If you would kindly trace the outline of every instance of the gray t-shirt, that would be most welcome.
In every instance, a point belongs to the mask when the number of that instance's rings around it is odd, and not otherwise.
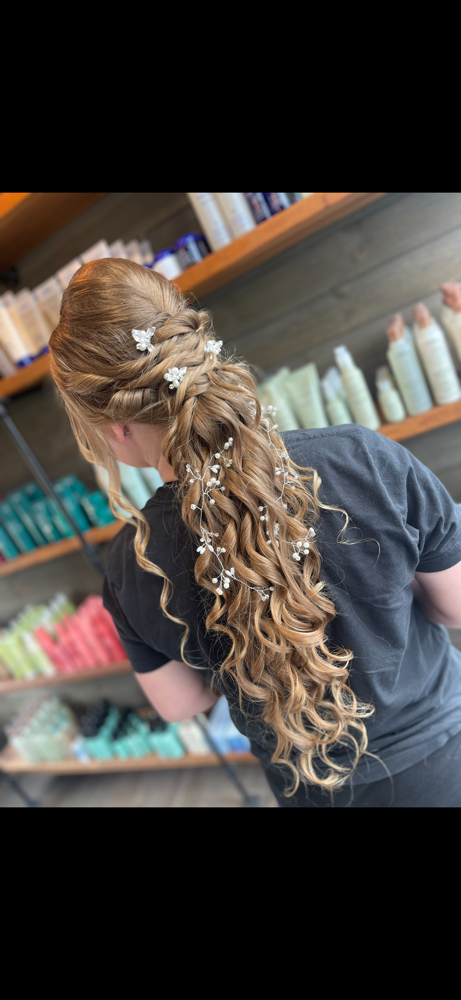
[[[344,646],[355,654],[350,666],[350,685],[359,700],[375,705],[375,714],[366,722],[369,738],[369,752],[381,758],[361,757],[353,783],[374,781],[399,772],[424,759],[461,731],[461,653],[452,645],[446,627],[428,622],[413,598],[411,583],[415,572],[443,571],[461,561],[461,511],[437,477],[403,446],[357,424],[318,429],[287,432],[282,435],[289,454],[297,464],[316,469],[322,481],[318,497],[323,503],[344,508],[351,519],[342,539],[359,544],[339,544],[337,537],[346,520],[340,512],[320,511],[315,540],[322,559],[321,578],[336,607],[336,616],[325,630],[332,646]],[[162,580],[138,568],[133,549],[134,528],[126,525],[110,544],[103,602],[112,615],[135,673],[154,670],[172,659],[179,659],[183,628],[165,618],[160,607]],[[203,623],[214,598],[196,585],[193,572],[197,542],[189,536],[178,511],[177,483],[162,486],[144,508],[152,533],[146,554],[167,573],[175,588],[169,611],[187,621],[192,631],[184,652],[190,661],[213,672],[229,648],[224,639],[207,634]],[[230,686],[225,692],[236,727],[249,737],[253,751],[267,769],[274,746],[273,737],[263,729],[252,706],[245,701],[241,713],[236,693]],[[333,754],[340,764],[349,762],[348,752],[341,749]]]

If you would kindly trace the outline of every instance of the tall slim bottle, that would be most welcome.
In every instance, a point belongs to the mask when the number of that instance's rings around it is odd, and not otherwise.
[[[340,345],[334,349],[335,360],[340,370],[347,396],[349,406],[355,421],[370,429],[376,430],[382,425],[369,388],[362,370],[356,366],[352,356],[346,346]]]
[[[441,290],[443,295],[443,303],[440,315],[441,322],[449,337],[460,363],[461,361],[461,283],[454,282],[448,282],[441,286]]]
[[[232,236],[212,193],[187,193],[187,196],[200,222],[202,230],[212,250],[217,251],[232,242]]]
[[[461,398],[461,387],[444,332],[434,318],[424,303],[419,303],[412,309],[415,321],[414,328],[414,335],[417,349],[421,359],[434,399],[438,405],[446,405]]]
[[[401,314],[396,314],[392,319],[386,331],[389,343],[386,356],[407,411],[409,415],[417,415],[432,409],[433,403],[419,359],[413,341],[411,333],[405,325]]]
[[[256,228],[256,223],[245,197],[243,193],[215,193],[214,197],[221,211],[228,228],[234,237],[237,238]]]

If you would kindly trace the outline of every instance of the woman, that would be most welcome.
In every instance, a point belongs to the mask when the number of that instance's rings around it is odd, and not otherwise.
[[[50,340],[52,373],[84,456],[109,470],[112,500],[133,514],[110,545],[104,595],[137,678],[148,699],[166,721],[178,721],[209,709],[224,692],[236,727],[248,737],[280,805],[287,807],[461,805],[459,757],[461,750],[461,653],[452,646],[445,626],[461,627],[461,512],[438,479],[402,446],[357,424],[279,434],[271,414],[262,414],[248,365],[223,355],[206,311],[189,308],[183,296],[161,275],[126,260],[103,259],[82,266],[64,292],[60,322]],[[122,502],[116,459],[135,467],[157,467],[164,484],[141,512]]]

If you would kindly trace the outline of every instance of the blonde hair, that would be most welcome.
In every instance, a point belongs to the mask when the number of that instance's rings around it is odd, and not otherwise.
[[[303,539],[319,517],[320,509],[342,512],[347,519],[337,539],[345,532],[349,519],[345,510],[321,504],[318,495],[321,480],[315,469],[299,466],[287,456],[289,476],[299,475],[295,488],[288,482],[285,491],[286,509],[280,503],[275,469],[278,457],[261,425],[261,410],[249,365],[235,357],[222,360],[204,352],[205,340],[215,335],[208,312],[191,308],[182,294],[164,277],[128,260],[102,259],[80,267],[64,293],[59,324],[50,339],[51,370],[81,451],[89,461],[109,470],[111,507],[116,517],[115,502],[130,512],[136,525],[135,550],[139,567],[164,579],[160,606],[167,617],[186,628],[181,644],[182,658],[189,631],[187,624],[167,611],[173,585],[163,570],[144,555],[150,532],[146,516],[121,499],[118,465],[102,430],[111,423],[142,423],[166,427],[161,451],[177,476],[182,518],[194,538],[199,538],[199,511],[190,507],[201,503],[201,483],[191,483],[187,465],[202,475],[227,438],[233,436],[232,466],[225,469],[225,492],[213,491],[214,505],[203,510],[203,523],[209,532],[217,532],[226,553],[221,558],[242,582],[263,588],[275,587],[267,602],[245,586],[231,587],[218,597],[212,578],[217,576],[217,558],[207,549],[196,558],[195,577],[198,584],[215,595],[214,605],[206,620],[207,631],[227,634],[233,646],[218,670],[223,681],[230,676],[239,690],[240,708],[244,696],[259,707],[261,721],[277,738],[272,763],[290,768],[294,784],[287,794],[293,796],[301,781],[332,790],[341,787],[350,778],[368,744],[364,719],[374,713],[374,707],[359,703],[347,682],[353,652],[344,648],[329,649],[324,627],[335,618],[335,607],[320,578],[321,559],[314,540],[303,562],[295,562],[291,543]],[[138,352],[131,331],[156,326],[152,353]],[[337,744],[353,750],[351,766],[340,766],[328,753]],[[188,368],[181,385],[172,392],[164,376],[172,366]],[[276,449],[287,455],[282,438],[274,429],[269,434]],[[270,521],[261,521],[260,506],[266,506]],[[252,415],[251,401],[256,399],[256,416]],[[274,523],[279,522],[277,541],[274,535]]]

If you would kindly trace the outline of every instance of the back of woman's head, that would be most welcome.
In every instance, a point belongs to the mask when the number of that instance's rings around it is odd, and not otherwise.
[[[50,340],[51,370],[85,458],[109,470],[112,505],[122,503],[117,464],[103,429],[114,423],[141,423],[164,427],[163,453],[177,478],[183,520],[195,539],[218,539],[216,546],[202,545],[194,568],[197,582],[216,597],[207,621],[207,630],[228,634],[233,648],[220,667],[223,680],[230,675],[240,694],[259,707],[261,721],[274,733],[277,744],[273,759],[292,768],[295,791],[301,778],[332,789],[345,783],[352,769],[338,766],[328,752],[338,743],[353,747],[354,765],[367,747],[366,728],[361,720],[374,710],[358,703],[347,683],[351,650],[329,651],[324,627],[335,617],[335,607],[319,578],[321,559],[313,541],[305,558],[299,560],[299,545],[319,516],[319,508],[338,510],[320,503],[317,493],[322,481],[315,470],[293,464],[272,420],[262,415],[251,370],[244,361],[204,349],[215,334],[207,311],[190,308],[184,296],[162,276],[127,260],[102,259],[83,266],[74,276],[63,296],[60,322]],[[166,616],[171,585],[164,571],[145,557],[150,528],[144,515],[128,505],[137,523],[135,546],[139,566],[164,578],[162,608]],[[138,350],[133,332],[153,329],[150,350]],[[182,382],[172,391],[165,377],[171,368],[186,368]],[[210,485],[212,463],[219,463],[219,484]],[[225,588],[217,586],[223,565],[230,584]],[[231,461],[225,460],[224,443],[232,438]],[[202,481],[207,485],[207,503],[202,498]]]

